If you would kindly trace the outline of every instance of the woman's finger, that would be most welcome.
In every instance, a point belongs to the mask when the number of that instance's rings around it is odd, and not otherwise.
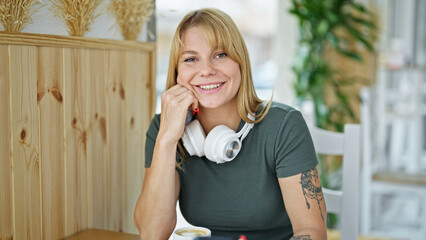
[[[183,86],[177,85],[176,85],[166,91],[162,96],[162,102],[166,102],[171,104],[174,107],[181,107],[180,105],[182,101],[186,99],[186,100],[183,104],[184,109],[190,108],[193,110],[197,109],[198,105],[198,101],[192,91]]]

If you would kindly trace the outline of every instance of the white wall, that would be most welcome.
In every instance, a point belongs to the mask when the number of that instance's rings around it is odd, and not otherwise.
[[[274,58],[278,65],[279,70],[274,89],[274,100],[280,102],[291,105],[295,105],[295,95],[292,84],[294,83],[295,77],[291,69],[291,65],[295,55],[297,46],[298,36],[298,25],[296,17],[288,12],[288,10],[291,6],[291,1],[279,0],[279,7],[277,34],[275,40],[274,52],[275,54]]]
[[[51,5],[50,1],[46,0],[42,0],[42,6],[39,4],[34,5],[34,8],[39,8],[38,11],[33,14],[33,21],[29,24],[23,28],[21,32],[30,33],[44,34],[59,35],[69,36],[66,27],[65,23],[59,17],[55,17],[51,9]],[[122,40],[123,38],[120,32],[119,26],[115,24],[115,17],[110,13],[106,9],[108,4],[110,4],[110,0],[104,0],[102,4],[97,8],[97,12],[100,14],[95,20],[91,27],[84,37],[94,38],[98,38]],[[138,41],[142,41],[146,40],[146,32],[144,28],[139,36]],[[2,29],[1,25],[0,27],[1,31]]]

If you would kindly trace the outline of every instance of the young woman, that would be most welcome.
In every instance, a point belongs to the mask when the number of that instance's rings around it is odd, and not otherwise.
[[[142,239],[168,239],[176,226],[176,205],[178,200],[183,214],[189,223],[211,229],[213,236],[236,236],[245,235],[249,240],[300,239],[326,239],[326,212],[317,168],[317,159],[308,129],[300,112],[286,105],[273,102],[263,102],[256,96],[252,78],[249,57],[244,41],[235,24],[229,16],[217,9],[201,9],[187,14],[178,26],[172,42],[166,91],[162,94],[161,114],[155,116],[147,132],[146,146],[146,172],[143,188],[135,210],[135,221]],[[188,143],[191,134],[185,131],[194,121],[207,136],[204,146],[202,138],[196,138],[194,142]],[[239,134],[220,143],[211,143],[228,131]],[[193,122],[187,125],[188,109],[195,113],[192,117]],[[188,139],[182,145],[182,135]],[[195,149],[189,150],[192,143]],[[227,126],[221,130],[219,125]]]

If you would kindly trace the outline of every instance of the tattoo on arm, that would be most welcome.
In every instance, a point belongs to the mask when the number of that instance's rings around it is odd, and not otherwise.
[[[312,240],[310,237],[310,235],[302,235],[298,236],[294,236],[289,240]]]
[[[321,185],[319,180],[319,176],[318,172],[316,168],[312,168],[312,169],[302,173],[301,176],[301,180],[300,182],[305,199],[308,209],[310,209],[310,203],[308,202],[308,198],[316,200],[318,204],[322,219],[323,219],[324,222],[324,217],[322,213],[321,208],[320,201],[324,200],[323,199],[323,195]],[[311,238],[306,238],[309,239]]]

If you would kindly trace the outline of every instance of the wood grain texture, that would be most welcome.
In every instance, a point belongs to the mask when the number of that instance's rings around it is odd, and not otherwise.
[[[42,239],[42,222],[41,189],[40,159],[39,150],[39,114],[37,106],[37,90],[36,47],[30,46],[10,46],[11,103],[12,115],[12,140],[14,203],[14,239]]]
[[[330,240],[341,240],[341,235],[339,231],[334,229],[327,229],[327,239]],[[395,239],[374,237],[359,235],[358,238],[358,240],[399,240],[397,239]],[[398,239],[400,240],[402,240],[402,239]]]
[[[157,99],[156,92],[156,51],[154,50],[149,53],[149,65],[150,71],[148,76],[148,74],[144,76],[148,79],[145,89],[149,94],[150,103],[149,104],[150,108],[149,109],[148,119],[149,117],[148,125],[155,113],[156,105],[156,97]]]
[[[108,190],[107,201],[108,230],[123,231],[124,195],[124,166],[126,166],[126,157],[125,146],[126,142],[125,133],[125,119],[124,121],[125,108],[126,92],[124,78],[125,70],[124,57],[121,51],[111,50],[107,57],[108,63],[106,83],[107,91],[107,165],[107,186]]]
[[[66,172],[66,236],[87,228],[88,226],[88,208],[87,204],[88,200],[87,191],[87,167],[88,161],[87,150],[89,121],[88,112],[88,96],[90,89],[90,67],[89,50],[84,49],[64,48],[64,55],[65,107],[65,120]]]
[[[124,214],[123,218],[125,228],[123,229],[125,232],[138,233],[137,229],[134,224],[133,218],[135,206],[142,188],[142,184],[144,173],[144,151],[145,135],[144,122],[146,122],[145,113],[149,111],[149,102],[145,91],[145,87],[149,79],[143,76],[149,76],[149,55],[138,52],[134,52],[126,51],[125,56],[125,81],[126,97],[125,106],[126,132],[126,159],[124,168],[125,186],[125,195]]]
[[[0,120],[0,194],[0,240],[5,239],[10,239],[13,234],[13,225],[12,227],[13,216],[12,179],[11,151],[11,140],[10,107],[10,85],[9,70],[8,47],[0,44]]]
[[[379,172],[381,173],[376,173],[373,175],[373,179],[377,181],[390,182],[397,184],[402,184],[418,186],[426,186],[426,175],[424,174],[409,174],[402,172]]]
[[[60,47],[75,48],[98,49],[109,49],[122,50],[145,51],[149,52],[155,50],[155,43],[142,42],[132,41],[118,40],[100,39],[80,37],[76,37],[56,35],[39,34],[29,33],[9,33],[0,31],[0,44],[11,44],[16,45],[37,46]]]
[[[119,232],[110,231],[98,229],[91,229],[86,231],[85,231],[75,235],[69,238],[66,239],[69,240],[138,240],[140,239],[138,235],[130,234]]]
[[[156,78],[155,72],[156,72],[155,62],[156,60],[155,55],[155,51],[150,53],[142,53],[141,64],[140,68],[142,73],[141,77],[144,84],[141,90],[141,94],[145,97],[145,106],[150,110],[144,109],[141,115],[142,119],[141,123],[142,135],[142,140],[144,144],[145,142],[146,132],[153,117],[155,113],[156,93],[156,88],[155,84]],[[144,159],[142,165],[144,169]],[[143,154],[144,157],[144,151]]]
[[[43,211],[42,213],[43,221],[50,224],[43,224],[43,229],[42,233],[43,239],[59,239],[65,237],[65,182],[64,173],[65,175],[64,148],[64,124],[63,69],[63,53],[61,48],[53,47],[37,47],[37,99],[40,113],[39,117],[40,121],[40,155],[42,183],[42,201]]]
[[[89,219],[89,228],[94,228],[107,229],[107,154],[107,125],[106,119],[107,115],[106,106],[106,72],[107,66],[106,55],[106,51],[102,50],[91,50],[90,59],[90,88],[89,105],[90,111],[89,118],[88,159],[89,157],[88,168]]]
[[[31,34],[8,34],[0,32],[0,196],[0,239],[60,239],[90,228],[100,228],[118,231],[137,232],[133,222],[134,207],[140,193],[144,171],[143,149],[145,134],[155,109],[155,44],[136,42],[102,40]]]

